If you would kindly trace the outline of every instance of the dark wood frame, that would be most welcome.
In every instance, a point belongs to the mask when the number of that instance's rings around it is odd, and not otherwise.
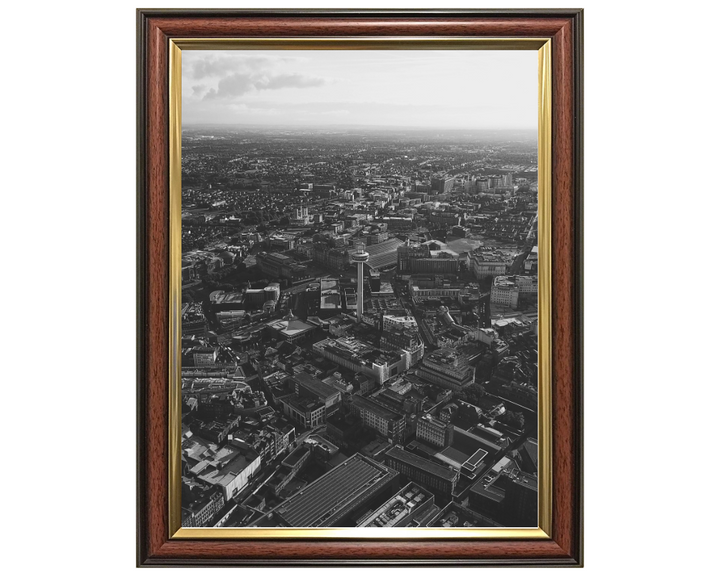
[[[138,10],[137,14],[138,127],[137,154],[138,314],[137,403],[137,560],[138,566],[241,565],[355,565],[364,564],[421,565],[582,565],[582,106],[583,10],[358,10],[336,11],[310,10]],[[436,36],[549,37],[553,39],[552,218],[552,274],[553,352],[552,401],[553,539],[544,540],[298,540],[171,540],[168,536],[168,425],[169,165],[168,39],[187,37],[271,37],[275,36]]]

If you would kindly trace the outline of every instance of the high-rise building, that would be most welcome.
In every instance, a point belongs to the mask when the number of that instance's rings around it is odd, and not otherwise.
[[[363,269],[365,264],[369,258],[369,253],[365,251],[365,246],[361,241],[357,246],[356,251],[351,255],[352,262],[357,265],[357,321],[358,323],[362,321],[364,298],[363,290],[364,280]]]

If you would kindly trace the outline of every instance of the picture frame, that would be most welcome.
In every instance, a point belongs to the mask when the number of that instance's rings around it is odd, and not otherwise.
[[[270,10],[141,10],[137,10],[138,154],[138,362],[137,366],[138,478],[137,564],[141,566],[315,565],[582,565],[582,27],[583,10]],[[547,58],[544,109],[548,129],[540,129],[540,138],[548,138],[538,160],[551,168],[545,171],[547,200],[540,209],[548,234],[540,257],[546,262],[545,307],[541,296],[540,372],[546,373],[546,385],[541,390],[540,428],[546,439],[541,445],[545,497],[540,499],[540,528],[532,533],[481,533],[480,529],[446,537],[437,531],[423,534],[405,530],[387,535],[309,531],[286,537],[278,529],[233,539],[179,528],[179,378],[178,348],[179,272],[179,195],[170,192],[179,186],[179,95],[172,82],[179,76],[179,52],[193,42],[209,44],[236,39],[272,45],[292,39],[299,45],[325,38],[352,48],[371,41],[381,46],[393,41],[406,49],[423,42],[450,49],[462,41],[495,40],[506,49],[526,49],[529,41]]]

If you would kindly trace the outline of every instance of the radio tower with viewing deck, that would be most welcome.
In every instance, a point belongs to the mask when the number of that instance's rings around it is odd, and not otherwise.
[[[364,264],[368,261],[369,255],[365,250],[365,246],[361,241],[357,246],[356,252],[352,254],[352,261],[357,264],[357,285],[358,283],[357,292],[357,323],[361,322],[363,311],[363,306],[364,302],[363,295],[363,283],[364,285],[363,270]]]

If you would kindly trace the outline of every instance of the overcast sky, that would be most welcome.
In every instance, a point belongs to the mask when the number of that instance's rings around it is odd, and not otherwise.
[[[537,129],[537,51],[436,50],[397,51],[335,50],[288,51],[284,50],[204,51],[182,50],[183,86],[183,125],[206,123],[267,125],[272,126],[376,126],[422,128],[507,129]]]

